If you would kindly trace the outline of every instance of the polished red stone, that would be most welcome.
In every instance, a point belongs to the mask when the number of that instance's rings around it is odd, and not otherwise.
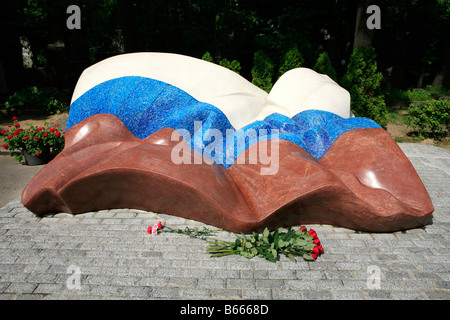
[[[409,161],[392,138],[382,129],[359,129],[346,132],[338,138],[323,158],[317,160],[296,145],[284,140],[279,140],[279,169],[275,175],[260,175],[262,164],[234,164],[227,170],[217,164],[174,164],[171,158],[172,149],[179,141],[171,142],[172,128],[163,129],[144,139],[138,139],[114,115],[100,114],[87,119],[66,131],[66,144],[64,150],[38,173],[24,190],[22,196],[23,205],[37,215],[55,212],[77,213],[117,208],[133,208],[169,214],[196,220],[234,232],[244,232],[259,231],[263,228],[304,224],[330,224],[369,232],[385,232],[420,227],[430,221],[434,209],[426,189]],[[258,142],[247,150],[245,157],[262,143]]]

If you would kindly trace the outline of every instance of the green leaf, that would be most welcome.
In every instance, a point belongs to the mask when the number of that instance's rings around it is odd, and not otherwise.
[[[295,245],[301,247],[303,247],[307,245],[308,243],[309,245],[309,242],[305,240],[301,239],[297,239],[295,242]]]
[[[303,246],[304,250],[309,251],[310,251],[317,245],[313,243],[308,243],[307,245]]]
[[[308,261],[314,261],[313,257],[310,255],[312,254],[306,253],[304,255],[303,253],[303,258]]]
[[[278,255],[276,250],[272,249],[270,249],[270,252],[275,259],[277,256]]]
[[[268,260],[272,262],[276,262],[276,261],[275,257],[270,253],[272,252],[266,251],[264,255],[264,257]]]
[[[268,238],[269,234],[269,232],[268,228],[265,228],[263,232],[263,236],[264,238]]]
[[[294,262],[296,262],[296,261],[295,257],[291,254],[290,253],[287,255],[290,260]]]

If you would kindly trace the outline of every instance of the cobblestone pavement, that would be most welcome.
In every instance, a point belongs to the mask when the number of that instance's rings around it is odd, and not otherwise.
[[[427,188],[435,206],[434,220],[424,228],[392,233],[364,233],[327,225],[307,225],[316,230],[326,252],[314,262],[299,261],[295,264],[283,256],[277,264],[258,258],[250,259],[240,256],[212,258],[205,252],[207,245],[203,240],[189,238],[185,235],[163,233],[154,238],[146,233],[147,227],[161,220],[168,226],[182,229],[186,226],[204,228],[201,223],[168,215],[128,209],[103,211],[74,215],[63,213],[37,218],[21,205],[19,198],[0,208],[0,299],[25,299],[269,299],[277,300],[296,299],[450,299],[450,204],[450,152],[436,147],[416,144],[399,144],[412,162]],[[224,239],[233,239],[234,235],[223,231],[218,236]]]

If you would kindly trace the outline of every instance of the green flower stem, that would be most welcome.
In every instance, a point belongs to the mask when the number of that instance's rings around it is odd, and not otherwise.
[[[289,227],[286,232],[282,227],[270,232],[267,227],[262,234],[253,233],[247,236],[243,234],[231,242],[217,239],[211,237],[212,234],[221,230],[210,230],[206,228],[202,230],[197,230],[187,227],[183,230],[166,227],[162,227],[161,232],[184,234],[190,237],[205,240],[210,247],[205,251],[211,254],[211,257],[219,257],[231,255],[242,255],[248,258],[252,258],[256,256],[264,258],[272,262],[276,262],[280,255],[285,255],[295,263],[295,256],[301,256],[308,261],[315,260],[317,256],[317,249],[312,257],[313,250],[316,246],[313,240],[318,238],[313,229],[311,235],[303,226],[301,230],[295,231]],[[324,251],[320,245],[320,250]]]

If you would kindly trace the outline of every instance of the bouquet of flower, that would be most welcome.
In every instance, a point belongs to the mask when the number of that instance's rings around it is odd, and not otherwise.
[[[53,127],[49,127],[46,123],[41,127],[30,125],[28,129],[22,129],[19,123],[17,117],[12,117],[13,125],[8,125],[8,129],[0,130],[0,138],[4,139],[3,149],[9,150],[11,156],[14,157],[18,161],[23,161],[23,152],[39,157],[43,156],[44,153],[50,153],[53,157],[64,149],[64,136],[59,129],[59,124],[57,124]]]
[[[295,256],[300,256],[305,260],[314,260],[324,251],[321,245],[316,233],[313,229],[307,230],[305,226],[296,231],[290,227],[285,232],[283,228],[279,228],[273,231],[269,231],[266,227],[262,234],[253,232],[251,236],[242,235],[233,242],[218,240],[207,242],[211,245],[207,252],[211,253],[213,257],[217,257],[236,254],[242,255],[248,258],[252,258],[256,256],[275,262],[281,254],[285,255],[294,262],[296,261]]]
[[[279,259],[280,255],[285,255],[294,262],[296,261],[295,256],[299,256],[308,261],[315,261],[324,251],[316,232],[314,229],[307,230],[306,226],[301,226],[297,231],[290,227],[286,230],[281,227],[270,232],[268,228],[265,228],[262,234],[254,232],[249,236],[242,234],[236,238],[234,242],[220,240],[209,237],[219,230],[210,230],[205,228],[202,230],[196,230],[186,227],[186,230],[168,228],[160,222],[147,228],[147,233],[154,235],[158,235],[158,230],[162,232],[186,234],[191,237],[207,241],[210,246],[207,251],[213,257],[218,257],[237,254],[250,259],[256,256],[263,258],[271,262],[275,262]]]

